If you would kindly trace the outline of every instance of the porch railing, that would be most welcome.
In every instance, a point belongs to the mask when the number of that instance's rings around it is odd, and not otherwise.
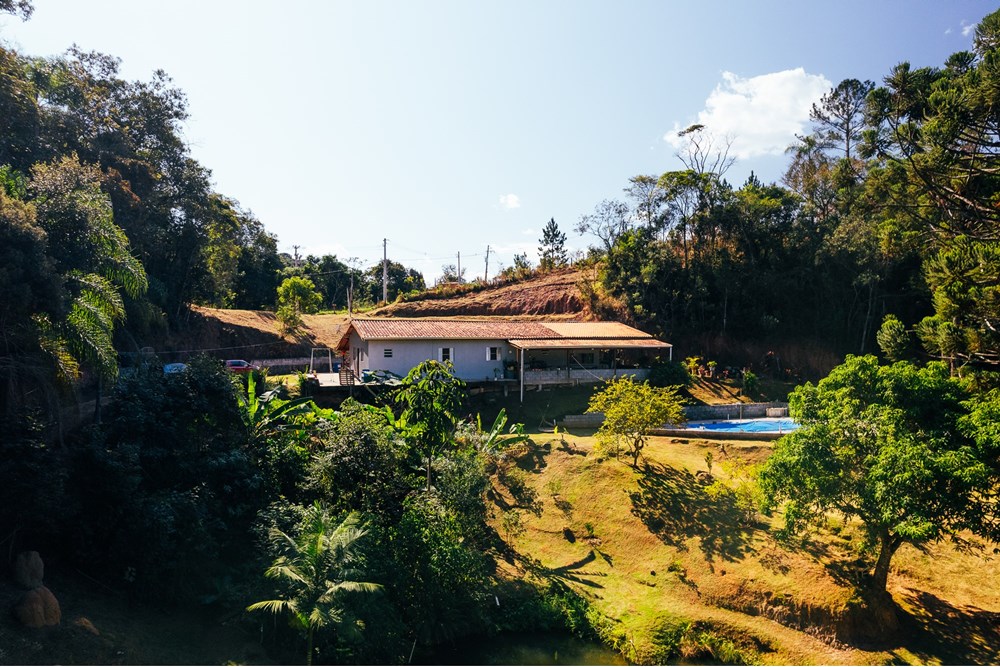
[[[562,369],[524,370],[524,383],[536,385],[555,384],[568,384],[595,383],[619,377],[632,376],[639,381],[647,379],[649,374],[649,368],[586,369],[575,368]]]

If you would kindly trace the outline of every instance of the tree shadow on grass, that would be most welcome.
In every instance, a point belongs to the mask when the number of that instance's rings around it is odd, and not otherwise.
[[[851,554],[847,548],[839,549],[835,548],[825,539],[813,539],[809,536],[799,537],[779,538],[779,542],[790,551],[804,552],[810,555],[814,561],[823,565],[828,574],[840,585],[851,587],[863,592],[870,584],[872,564],[867,557],[856,554]]]
[[[592,548],[585,557],[562,566],[552,568],[543,566],[540,561],[522,556],[519,559],[522,567],[533,574],[542,578],[567,584],[577,584],[594,589],[603,589],[602,585],[591,579],[595,577],[607,576],[600,572],[584,570],[582,568],[594,562],[598,558]]]
[[[905,646],[927,664],[1000,664],[1000,613],[986,611],[973,606],[957,607],[930,593],[908,589],[900,597],[905,609],[900,615],[905,636],[912,639]]]
[[[525,450],[514,458],[516,466],[525,472],[530,473],[539,473],[548,465],[547,458],[552,452],[551,444],[547,443],[543,444],[538,444],[533,441]]]
[[[754,528],[744,523],[743,514],[730,496],[713,497],[708,495],[701,484],[688,472],[648,461],[639,471],[639,489],[629,494],[633,505],[632,513],[645,523],[649,529],[668,545],[683,548],[690,537],[700,537],[702,551],[710,562],[717,558],[730,561],[741,559],[754,552],[750,542]]]

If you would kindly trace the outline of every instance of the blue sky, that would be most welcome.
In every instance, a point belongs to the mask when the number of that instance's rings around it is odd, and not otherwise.
[[[842,78],[881,80],[898,62],[937,67],[952,52],[970,48],[974,24],[998,6],[989,2],[961,0],[799,2],[702,0],[698,2],[509,0],[503,2],[371,0],[354,2],[219,0],[34,0],[35,14],[27,23],[5,15],[0,20],[0,39],[29,55],[57,55],[72,44],[121,57],[123,77],[146,80],[157,67],[165,70],[188,97],[190,117],[184,132],[194,156],[211,171],[218,191],[239,201],[278,236],[280,250],[357,257],[364,267],[381,259],[383,237],[388,239],[389,257],[423,271],[429,282],[460,252],[469,278],[483,273],[486,248],[491,245],[490,274],[521,250],[534,260],[543,225],[553,217],[577,250],[589,243],[571,230],[602,199],[620,197],[631,176],[679,169],[675,131],[697,121],[719,136],[729,135],[737,162],[726,176],[737,186],[752,169],[765,181],[779,180],[787,162],[781,150],[808,127],[808,106]]]

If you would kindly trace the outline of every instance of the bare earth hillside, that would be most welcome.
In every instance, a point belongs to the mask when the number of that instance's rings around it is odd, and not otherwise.
[[[157,346],[157,352],[166,359],[182,361],[200,351],[221,358],[236,357],[250,359],[289,357],[307,355],[311,347],[335,347],[346,329],[349,318],[346,314],[303,315],[304,329],[298,336],[280,336],[274,312],[225,309],[191,306],[187,320],[179,331]],[[365,313],[365,317],[508,317],[522,319],[572,320],[586,321],[598,319],[589,309],[579,287],[579,283],[591,279],[586,271],[566,270],[547,274],[516,283],[492,287],[445,298],[427,298],[412,302],[396,303]]]
[[[544,316],[548,319],[563,319],[590,320],[595,319],[587,307],[578,285],[585,277],[585,271],[566,270],[547,274],[516,283],[440,299],[423,299],[419,301],[391,304],[370,314],[377,316],[407,317],[478,316]]]
[[[222,358],[266,359],[307,355],[311,347],[335,347],[347,325],[348,319],[344,314],[310,315],[303,316],[305,326],[301,335],[281,337],[278,332],[278,325],[274,314],[267,311],[237,310],[191,306],[186,323],[158,347],[157,352],[162,358],[173,357],[181,361],[200,352]]]

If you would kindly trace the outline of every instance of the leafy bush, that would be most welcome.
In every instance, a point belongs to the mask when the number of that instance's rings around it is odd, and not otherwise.
[[[184,372],[165,376],[160,373],[141,374],[121,382],[115,402],[106,411],[105,430],[93,432],[91,439],[77,450],[69,483],[81,509],[69,530],[79,556],[107,575],[112,583],[125,583],[138,592],[151,597],[189,598],[212,586],[212,580],[227,570],[227,560],[242,559],[251,523],[263,501],[261,477],[247,446],[237,398],[238,386],[217,360],[198,358]]]
[[[651,365],[650,372],[648,379],[650,384],[656,387],[660,387],[677,386],[686,387],[690,385],[692,380],[691,374],[683,363],[662,359],[657,357]]]

